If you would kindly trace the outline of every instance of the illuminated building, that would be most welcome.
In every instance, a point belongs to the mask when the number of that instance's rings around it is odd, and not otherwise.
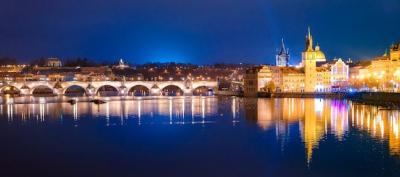
[[[249,88],[244,92],[250,92],[251,95],[255,96],[257,92],[328,92],[333,91],[340,86],[346,86],[349,79],[349,66],[340,59],[327,63],[325,55],[321,50],[319,45],[313,46],[313,38],[309,27],[306,39],[306,48],[304,52],[302,52],[302,62],[299,67],[290,67],[283,61],[287,61],[288,53],[284,47],[283,40],[281,50],[276,58],[277,66],[265,66],[251,69],[246,73],[247,77],[244,78],[244,87]],[[254,86],[246,85],[254,82]],[[251,79],[247,83],[246,79]],[[400,69],[399,71],[399,77],[400,75]]]
[[[18,73],[22,72],[22,70],[27,66],[25,65],[3,65],[5,66],[0,66],[0,73],[6,72],[7,73]]]
[[[273,77],[272,72],[270,68],[266,66],[264,66],[258,71],[257,76],[257,85],[258,85],[257,89],[260,90],[266,91],[270,91],[274,89],[272,85],[268,85],[271,83],[272,77]]]
[[[283,37],[282,39],[281,48],[279,52],[276,56],[276,66],[279,66],[284,67],[289,65],[289,60],[290,56],[289,53],[289,49],[286,49],[284,44]]]
[[[279,70],[281,77],[279,84],[277,84],[276,89],[277,87],[277,91],[282,92],[280,91],[287,92],[304,92],[304,78],[305,78],[303,70],[292,67],[282,67],[284,68],[280,68]]]
[[[125,64],[125,63],[122,58],[121,58],[118,63],[118,65],[114,66],[114,68],[119,69],[124,69],[129,68],[129,65]]]
[[[317,67],[316,70],[316,79],[315,92],[329,92],[331,89],[331,84],[330,80],[331,72],[329,68],[330,67]]]
[[[268,85],[270,84],[273,77],[272,72],[269,66],[264,66],[262,67],[254,68],[247,70],[245,75],[244,84],[245,96],[253,97],[256,96],[259,91],[270,91],[270,92],[274,89],[272,85]]]
[[[308,34],[306,37],[306,46],[305,50],[302,54],[302,66],[304,67],[305,75],[305,92],[313,92],[321,90],[324,90],[323,85],[317,85],[317,65],[316,67],[317,62],[325,62],[326,60],[325,55],[320,49],[320,45],[319,47],[318,43],[314,50],[313,43],[313,37],[312,37],[310,28],[308,28]]]
[[[245,96],[256,96],[258,92],[304,92],[304,73],[302,69],[298,69],[293,67],[266,66],[261,66],[263,67],[254,68],[247,70],[245,75],[244,82],[244,92]]]
[[[332,86],[337,87],[346,86],[349,78],[349,66],[339,58],[335,63],[335,64],[331,66],[331,80]]]
[[[62,63],[60,59],[56,58],[48,58],[46,61],[46,66],[49,67],[61,67],[62,65]]]
[[[400,59],[400,42],[396,44],[393,44],[390,49],[390,59],[393,61],[399,61]]]
[[[399,91],[400,73],[400,62],[399,55],[400,57],[399,46],[400,44],[393,44],[390,49],[390,53],[385,52],[383,55],[372,59],[368,65],[362,67],[356,66],[360,68],[358,72],[353,72],[351,77],[353,81],[352,84],[361,89],[365,88],[368,89],[383,91]]]

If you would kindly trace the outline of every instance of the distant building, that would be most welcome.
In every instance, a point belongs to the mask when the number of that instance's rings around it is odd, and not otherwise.
[[[120,59],[118,65],[114,66],[114,68],[120,69],[124,69],[129,68],[129,65],[125,64],[126,63],[122,60],[124,59]]]
[[[390,49],[390,59],[393,61],[400,61],[400,41],[399,43],[393,44],[392,45]]]
[[[6,65],[4,66],[0,66],[0,73],[4,72],[11,73],[9,72],[15,73],[19,73],[27,66],[25,65]]]
[[[46,66],[49,67],[62,67],[62,63],[60,59],[56,58],[48,58],[46,61]]]
[[[286,49],[285,47],[283,38],[282,37],[281,48],[282,49],[280,49],[278,54],[276,56],[276,66],[284,67],[289,65],[289,60],[290,56],[289,53],[289,49]]]

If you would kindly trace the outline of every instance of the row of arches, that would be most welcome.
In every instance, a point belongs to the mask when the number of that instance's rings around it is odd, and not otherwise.
[[[96,95],[101,96],[119,96],[119,91],[116,87],[109,85],[103,85],[96,90]],[[64,91],[64,95],[73,97],[76,96],[86,96],[86,90],[84,87],[77,85],[71,85]],[[137,85],[132,87],[128,90],[128,96],[150,96],[150,89],[145,86],[141,85]],[[180,87],[173,85],[168,85],[161,90],[161,95],[166,96],[180,96],[184,95],[184,91]],[[54,94],[53,89],[48,86],[41,85],[34,88],[31,92],[34,95],[49,95]],[[4,87],[0,88],[0,94],[5,95],[7,94],[12,95],[17,95],[22,93],[17,87],[9,85]],[[213,94],[213,90],[205,86],[200,86],[193,90],[193,95],[198,96],[204,96]]]

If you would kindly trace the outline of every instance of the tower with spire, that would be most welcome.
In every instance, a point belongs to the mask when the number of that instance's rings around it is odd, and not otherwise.
[[[285,46],[283,38],[282,39],[281,44],[281,48],[276,56],[276,66],[284,67],[289,65],[289,60],[290,56],[289,53],[289,49],[287,48],[285,48]]]
[[[306,37],[306,47],[304,52],[302,52],[302,64],[304,67],[305,76],[305,80],[304,91],[307,92],[314,92],[316,88],[317,77],[316,64],[317,60],[316,59],[316,53],[314,49],[313,48],[313,39],[311,33],[310,27],[308,27],[308,33]]]

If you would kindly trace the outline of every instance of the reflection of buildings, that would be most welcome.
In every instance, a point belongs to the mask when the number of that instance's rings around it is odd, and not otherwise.
[[[399,133],[400,129],[399,120],[399,112],[397,111],[377,110],[379,108],[362,105],[353,105],[352,108],[352,113],[351,111],[354,126],[362,130],[366,131],[372,136],[377,139],[384,140],[388,140],[389,150],[392,155],[400,156],[400,140]]]
[[[299,126],[298,132],[299,131],[304,144],[307,163],[311,162],[314,149],[318,148],[320,140],[328,133],[334,134],[340,142],[349,128],[348,109],[347,102],[343,101],[316,99],[302,99],[286,98],[284,99],[245,99],[245,105],[246,119],[257,123],[258,126],[264,130],[274,129],[276,136],[284,145],[289,133],[290,133],[291,125],[298,124]]]
[[[288,124],[294,123],[298,122],[300,117],[304,116],[304,113],[301,108],[301,107],[305,106],[301,103],[295,102],[295,99],[245,99],[244,102],[245,107],[246,119],[252,122],[256,122],[261,129],[267,130],[279,124],[283,126],[276,132],[279,134],[285,134]],[[282,131],[282,133],[279,132]]]
[[[307,160],[308,164],[311,161],[312,155],[314,148],[317,148],[320,140],[324,134],[324,120],[320,118],[322,117],[317,117],[317,113],[316,106],[321,103],[313,99],[306,99],[304,105],[304,120],[300,122],[300,129],[303,141],[304,141],[306,152]]]
[[[169,124],[197,124],[206,123],[224,113],[229,116],[229,124],[232,117],[234,124],[240,121],[240,114],[239,110],[244,107],[246,119],[265,131],[273,130],[283,149],[287,142],[291,140],[291,134],[298,132],[304,144],[306,161],[310,163],[316,154],[315,150],[319,147],[321,140],[328,134],[332,134],[337,141],[342,141],[349,129],[358,129],[366,132],[374,139],[387,143],[391,154],[400,156],[400,128],[399,111],[380,110],[376,107],[352,104],[346,101],[315,99],[296,99],[292,98],[278,99],[252,99],[226,98],[222,101],[214,97],[190,97],[150,99],[140,99],[121,101],[109,101],[105,104],[99,105],[86,102],[79,102],[73,106],[68,103],[49,103],[45,98],[38,98],[37,104],[13,104],[16,98],[8,97],[0,107],[0,121],[6,121],[14,123],[66,123],[72,120],[76,126],[86,117],[94,119],[106,120],[106,125],[121,124],[128,122],[140,124],[159,122]],[[218,106],[228,102],[228,106]]]
[[[257,123],[259,127],[265,130],[275,129],[277,139],[284,143],[290,131],[290,125],[299,123],[299,129],[305,148],[307,162],[311,162],[314,149],[318,148],[320,140],[328,133],[335,135],[338,141],[342,141],[346,133],[351,128],[355,128],[366,131],[374,138],[388,142],[389,150],[391,154],[400,156],[400,128],[399,111],[394,111],[380,110],[376,107],[364,105],[354,105],[350,104],[346,101],[315,99],[283,99],[251,99],[245,100],[245,110],[247,119]]]

